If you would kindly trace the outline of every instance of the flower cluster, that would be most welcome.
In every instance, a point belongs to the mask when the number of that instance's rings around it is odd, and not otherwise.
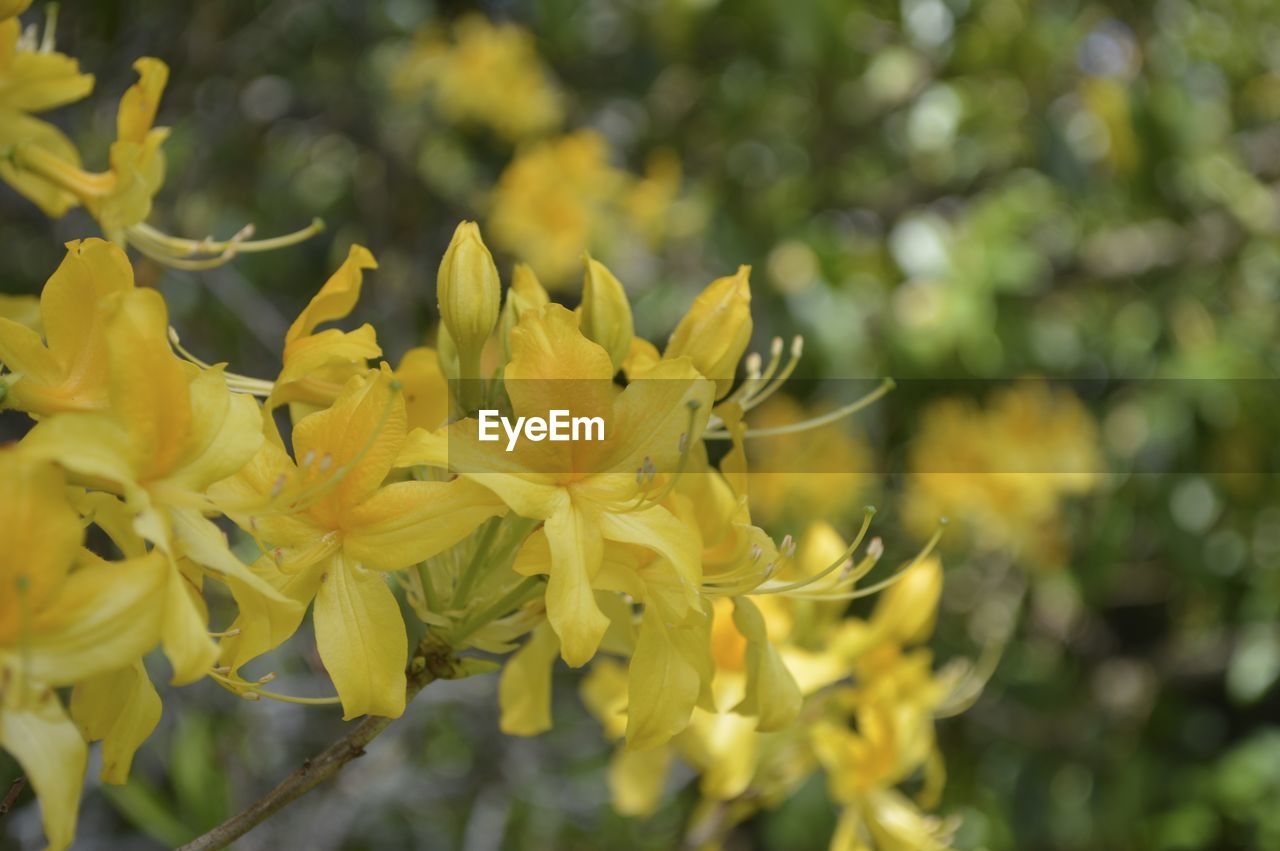
[[[28,417],[26,435],[0,452],[0,744],[19,760],[39,798],[49,844],[62,849],[73,839],[89,743],[102,741],[102,780],[120,784],[163,711],[152,677],[162,655],[171,686],[209,680],[244,698],[341,705],[343,716],[399,717],[442,652],[453,676],[498,668],[502,730],[532,735],[552,726],[552,665],[588,666],[583,698],[621,748],[611,775],[619,809],[639,814],[655,807],[667,763],[676,753],[703,773],[707,839],[787,795],[809,773],[823,768],[845,813],[836,841],[850,847],[941,843],[946,833],[896,788],[922,773],[926,806],[940,779],[931,723],[972,693],[971,679],[934,672],[926,650],[943,575],[930,545],[903,567],[863,584],[885,551],[878,538],[865,543],[872,511],[851,543],[823,524],[777,541],[751,516],[748,455],[749,413],[775,394],[799,358],[748,354],[753,328],[748,267],[714,281],[699,294],[662,348],[637,336],[626,288],[605,265],[588,256],[578,308],[555,304],[530,267],[517,266],[506,288],[475,223],[460,224],[438,268],[436,344],[387,363],[373,326],[343,327],[376,260],[358,244],[286,331],[279,371],[269,380],[203,361],[183,348],[160,292],[137,286],[125,244],[175,265],[209,265],[255,243],[191,243],[160,235],[143,222],[164,175],[155,113],[167,71],[156,59],[138,61],[140,80],[122,99],[109,173],[82,173],[75,148],[28,113],[82,96],[90,83],[71,60],[17,32],[22,2],[0,5],[5,106],[17,116],[2,176],[52,215],[84,205],[112,240],[75,240],[32,308],[17,300],[0,312],[0,406]],[[601,439],[502,446],[480,439],[479,410],[530,418],[568,410],[606,423]],[[274,688],[259,659],[296,633],[308,614],[334,697],[298,697]],[[869,399],[784,428],[790,433],[821,426],[860,409]],[[887,590],[869,619],[844,618],[849,601]],[[215,597],[236,611],[226,622],[210,623]]]
[[[467,14],[454,21],[447,32],[436,25],[425,30],[413,43],[394,52],[398,60],[386,76],[398,103],[412,103],[421,96],[448,125],[464,129],[485,128],[509,145],[502,171],[458,190],[459,174],[482,170],[474,163],[450,169],[448,177],[437,177],[484,218],[492,244],[529,264],[551,291],[571,290],[585,250],[635,264],[672,236],[700,227],[702,215],[695,202],[681,198],[682,167],[674,154],[666,150],[652,151],[641,174],[620,166],[608,139],[600,131],[568,123],[568,95],[559,88],[536,49],[533,34],[510,22],[494,24],[479,14]],[[421,156],[424,161],[464,158],[464,152],[436,153],[442,133],[433,133]],[[436,168],[428,162],[423,168],[430,172]]]

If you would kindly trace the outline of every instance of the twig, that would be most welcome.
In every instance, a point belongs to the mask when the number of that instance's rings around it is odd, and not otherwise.
[[[177,851],[210,851],[223,848],[296,799],[339,772],[347,763],[363,755],[365,747],[395,719],[369,716],[317,756],[306,761],[273,789],[237,815],[181,847]],[[459,675],[458,662],[449,649],[433,643],[429,637],[420,646],[411,663],[407,678],[406,705],[425,687],[436,679],[450,679]]]
[[[0,802],[0,817],[5,816],[17,800],[25,786],[26,780],[25,775],[21,775],[12,782],[9,789]]]

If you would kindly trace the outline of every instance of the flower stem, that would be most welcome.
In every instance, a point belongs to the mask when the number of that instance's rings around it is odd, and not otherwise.
[[[365,746],[391,724],[394,719],[384,717],[368,716],[317,756],[306,761],[273,789],[237,815],[181,847],[178,851],[211,851],[225,847],[274,814],[324,781],[334,776],[349,762],[363,755]],[[453,678],[458,673],[455,668],[458,661],[447,648],[441,647],[430,636],[423,641],[411,662],[407,676],[406,704],[433,680]]]

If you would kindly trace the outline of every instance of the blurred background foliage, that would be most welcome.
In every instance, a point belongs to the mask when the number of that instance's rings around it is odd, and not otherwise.
[[[778,423],[830,403],[846,378],[914,378],[864,415],[787,445],[753,447],[776,471],[804,463],[815,473],[758,480],[759,516],[778,538],[819,516],[847,524],[873,501],[888,552],[909,557],[942,512],[956,520],[943,545],[948,580],[935,648],[940,659],[973,655],[994,636],[1005,644],[1000,664],[975,708],[938,726],[949,775],[942,811],[963,817],[956,845],[974,849],[1280,849],[1280,508],[1271,377],[1280,365],[1280,16],[1271,0],[776,2],[765,0],[530,0],[483,4],[334,0],[174,3],[106,0],[62,6],[58,43],[99,80],[91,100],[53,115],[94,163],[103,161],[134,57],[157,55],[173,67],[159,118],[172,126],[168,176],[151,221],[181,235],[288,232],[321,215],[330,231],[301,246],[190,274],[139,261],[139,280],[163,290],[189,350],[248,374],[274,374],[285,327],[356,240],[380,260],[360,308],[394,362],[433,319],[435,267],[457,220],[478,219],[505,273],[521,258],[573,301],[584,249],[610,264],[635,300],[638,331],[660,340],[699,287],[743,263],[752,264],[758,351],[775,335],[807,338],[795,393],[758,418]],[[576,675],[561,671],[554,732],[531,741],[498,737],[492,677],[431,688],[365,760],[250,835],[241,847],[671,848],[692,805],[689,776],[674,778],[662,811],[643,823],[612,815],[602,778],[609,751],[575,694]],[[180,692],[126,787],[90,793],[80,831],[82,847],[175,844],[218,822],[336,735],[336,712],[240,702],[207,681]],[[62,255],[61,242],[95,232],[80,212],[54,223],[9,191],[0,193],[4,293],[36,292]],[[738,828],[732,848],[824,848],[835,818],[818,776],[783,806]],[[1098,460],[1108,475],[1010,488],[999,471],[1020,463],[1047,474],[1077,471],[1063,458]],[[292,654],[272,660],[294,682],[323,681],[319,662]],[[7,817],[8,844],[39,836],[32,806]],[[1019,401],[997,385],[1029,375],[1064,380],[1037,390]]]

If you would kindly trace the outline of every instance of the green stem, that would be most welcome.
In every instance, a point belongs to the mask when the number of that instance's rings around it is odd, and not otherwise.
[[[541,592],[542,578],[535,575],[524,579],[496,601],[473,617],[465,619],[451,635],[451,643],[455,646],[461,645],[463,641],[475,632],[508,612],[518,607],[529,599]]]

